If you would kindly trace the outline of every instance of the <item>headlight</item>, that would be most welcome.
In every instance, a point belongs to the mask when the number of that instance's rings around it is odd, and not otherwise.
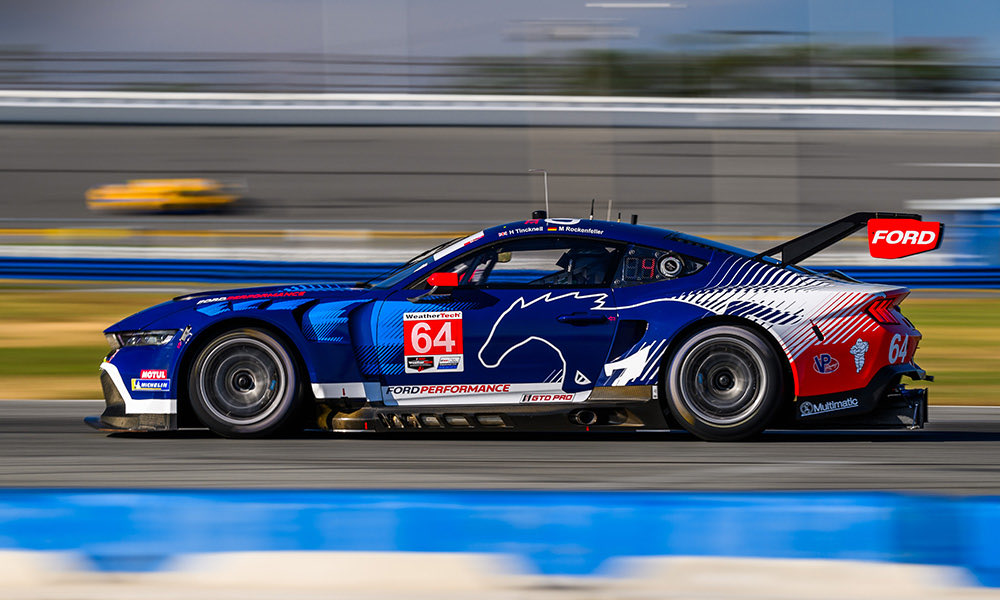
[[[113,333],[109,334],[105,334],[106,339],[108,343],[112,350],[118,350],[121,346],[121,342],[119,338],[118,334]]]
[[[178,330],[155,330],[149,331],[124,332],[106,335],[109,344],[114,350],[120,347],[139,346],[147,346],[164,345],[170,342],[176,334]]]

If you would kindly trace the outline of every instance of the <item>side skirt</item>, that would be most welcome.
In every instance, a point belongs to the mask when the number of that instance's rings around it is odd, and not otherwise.
[[[342,401],[324,403],[318,406],[317,425],[322,429],[333,431],[385,431],[500,430],[535,431],[612,431],[650,429],[667,429],[668,425],[658,402],[653,400],[639,401],[616,401],[550,405],[497,405],[405,407],[385,406],[380,403]]]

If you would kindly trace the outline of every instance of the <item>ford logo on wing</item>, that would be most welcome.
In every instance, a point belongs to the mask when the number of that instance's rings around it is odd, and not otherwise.
[[[825,353],[813,357],[813,368],[817,373],[824,374],[829,374],[838,370],[839,366],[839,362],[829,354]]]

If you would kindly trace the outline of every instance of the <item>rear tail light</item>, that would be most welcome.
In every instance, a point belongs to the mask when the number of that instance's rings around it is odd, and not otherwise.
[[[900,324],[902,315],[896,310],[896,306],[901,299],[898,297],[886,297],[884,298],[878,298],[871,302],[866,309],[866,312],[877,322],[881,324]]]

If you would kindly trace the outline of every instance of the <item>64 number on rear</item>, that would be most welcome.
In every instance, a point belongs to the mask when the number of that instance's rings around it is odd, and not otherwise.
[[[459,372],[464,371],[462,317],[462,311],[445,311],[441,312],[427,312],[407,313],[403,314],[404,336],[404,351],[405,373]]]

